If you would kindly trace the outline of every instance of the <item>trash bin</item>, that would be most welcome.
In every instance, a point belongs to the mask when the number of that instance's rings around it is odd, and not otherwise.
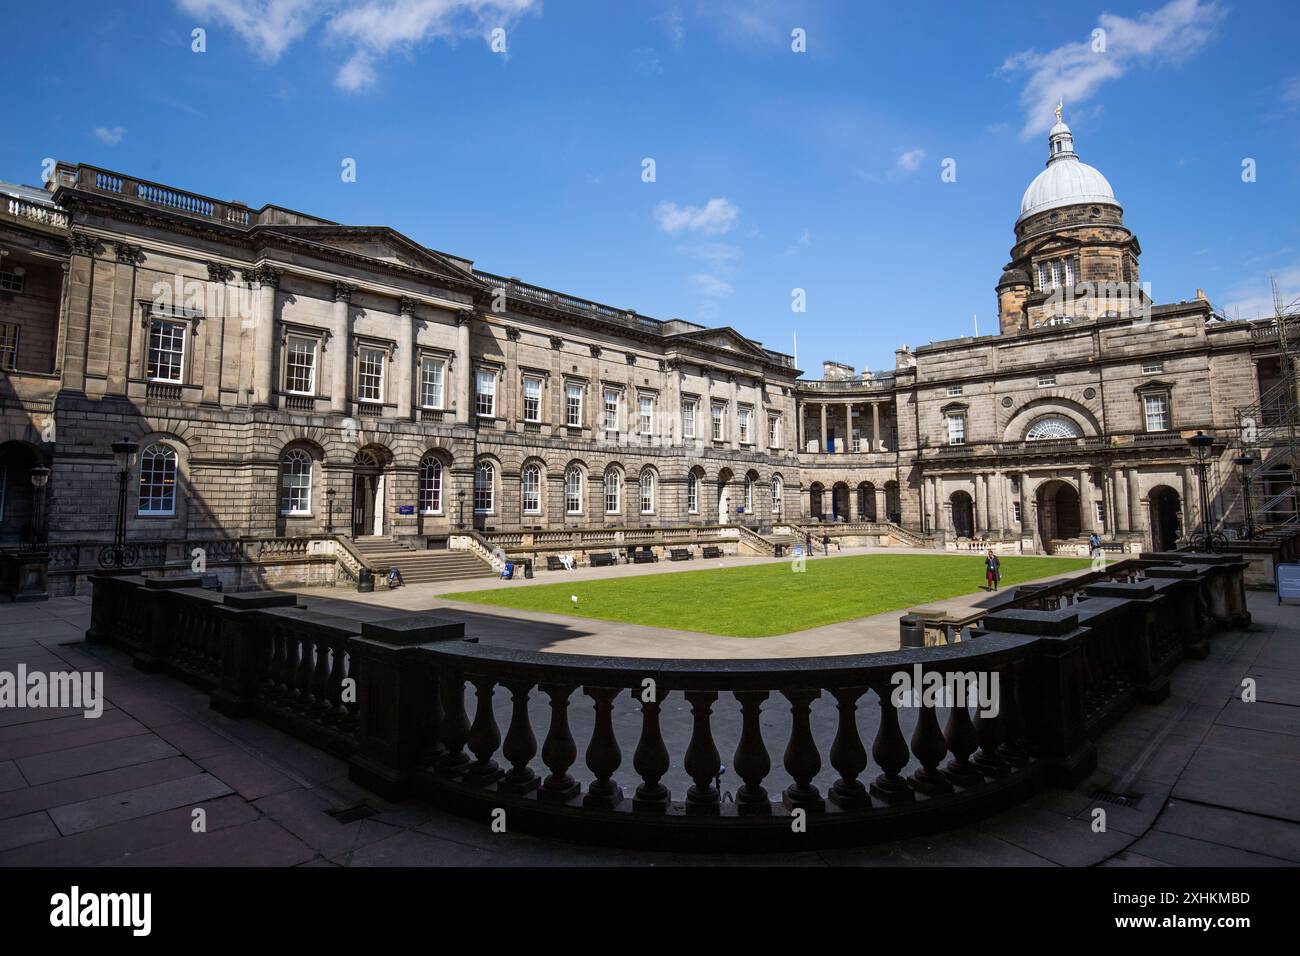
[[[925,628],[923,620],[919,617],[914,615],[903,615],[900,619],[900,649],[925,647]]]
[[[527,559],[523,562],[524,566],[524,579],[532,579],[534,576],[533,563],[533,559]]]
[[[373,592],[374,588],[373,574],[369,568],[363,568],[359,570],[357,589],[359,593],[368,593]]]
[[[774,553],[775,557],[780,558],[784,557],[785,547],[784,543],[776,543],[774,546]]]

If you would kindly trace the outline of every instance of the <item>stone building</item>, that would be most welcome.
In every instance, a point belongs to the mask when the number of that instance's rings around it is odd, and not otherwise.
[[[1010,550],[1070,550],[1093,530],[1125,547],[1170,546],[1199,520],[1188,434],[1214,436],[1211,475],[1216,523],[1235,521],[1241,504],[1231,461],[1240,450],[1239,415],[1270,389],[1283,369],[1268,323],[1221,322],[1204,299],[1156,306],[1138,285],[1139,247],[1104,176],[1078,159],[1069,128],[1059,121],[1050,134],[1048,165],[1024,195],[1010,261],[997,284],[1000,333],[899,349],[894,370],[871,375],[828,361],[821,380],[804,379],[792,360],[733,329],[658,319],[478,270],[463,256],[433,250],[391,228],[349,226],[273,205],[256,209],[85,165],[58,165],[46,189],[3,187],[0,227],[0,545],[30,537],[35,492],[27,476],[41,462],[53,470],[42,499],[50,542],[97,543],[112,538],[118,473],[109,445],[125,434],[141,447],[128,479],[128,537],[149,541],[334,534],[436,547],[461,528],[484,532],[742,526],[764,535],[817,519],[875,523],[867,532],[906,541],[991,542]]]

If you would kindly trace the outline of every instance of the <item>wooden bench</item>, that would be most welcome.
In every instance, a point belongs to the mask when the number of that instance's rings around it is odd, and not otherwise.
[[[670,550],[670,561],[678,561],[693,560],[693,553],[688,549],[684,548],[674,548]]]
[[[646,549],[634,551],[632,555],[632,560],[634,564],[653,563],[657,561],[657,557],[651,549],[647,548]]]
[[[546,559],[548,571],[565,570],[565,566],[561,561],[559,555],[548,555]]]
[[[616,554],[608,552],[598,552],[590,554],[589,559],[589,563],[591,567],[610,567],[617,565],[617,558]]]
[[[705,559],[719,558],[723,557],[723,552],[719,547],[713,546],[704,546],[702,553],[702,557]]]

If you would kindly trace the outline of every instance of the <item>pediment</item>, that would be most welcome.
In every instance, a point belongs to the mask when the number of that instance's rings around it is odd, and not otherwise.
[[[1025,255],[1032,256],[1048,255],[1057,252],[1065,252],[1076,251],[1082,247],[1083,243],[1078,240],[1068,236],[1052,236],[1029,248],[1025,251]]]
[[[669,337],[676,341],[687,341],[712,348],[739,353],[756,358],[766,358],[765,353],[751,341],[729,327],[685,332]]]
[[[473,281],[473,274],[447,257],[426,248],[393,229],[386,227],[355,227],[332,225],[277,225],[263,231],[268,235],[280,235],[317,244],[344,253],[450,277]]]

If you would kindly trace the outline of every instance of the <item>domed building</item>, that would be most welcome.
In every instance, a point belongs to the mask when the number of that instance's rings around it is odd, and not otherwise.
[[[1061,120],[1058,106],[1056,123],[1049,132],[1049,154],[1045,169],[1037,175],[1024,192],[1015,226],[1016,241],[997,287],[1001,332],[1012,333],[1070,321],[1131,314],[1150,304],[1140,291],[1138,267],[1140,247],[1136,238],[1123,222],[1123,210],[1104,174],[1079,159],[1070,127]]]

